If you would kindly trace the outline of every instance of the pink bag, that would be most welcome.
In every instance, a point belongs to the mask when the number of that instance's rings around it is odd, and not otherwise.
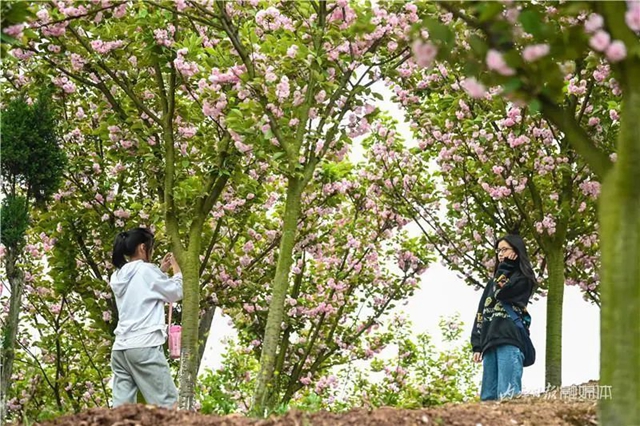
[[[181,325],[172,325],[171,323],[173,304],[170,304],[169,308],[168,323],[168,345],[170,358],[175,359],[179,359],[181,355]]]

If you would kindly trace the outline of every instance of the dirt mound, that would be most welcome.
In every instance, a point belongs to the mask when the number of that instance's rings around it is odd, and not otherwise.
[[[42,426],[192,426],[353,426],[407,426],[411,425],[420,426],[430,425],[441,426],[581,426],[597,425],[596,414],[596,401],[557,400],[549,400],[538,398],[523,398],[505,402],[454,404],[423,410],[408,410],[383,407],[372,411],[359,409],[343,413],[308,413],[293,411],[283,416],[260,420],[251,419],[236,415],[220,417],[180,411],[174,411],[141,405],[130,405],[112,409],[93,409],[76,415],[66,416],[40,424]]]

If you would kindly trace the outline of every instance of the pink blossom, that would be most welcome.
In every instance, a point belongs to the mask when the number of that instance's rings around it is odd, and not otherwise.
[[[70,55],[72,69],[75,71],[80,71],[84,66],[86,64],[86,60],[79,55],[75,53],[74,53]]]
[[[592,13],[585,22],[584,26],[587,33],[593,33],[602,28],[604,24],[604,20],[602,16],[596,13]]]
[[[600,83],[604,82],[609,75],[610,71],[610,67],[607,65],[602,64],[597,67],[597,69],[593,72],[593,76],[596,81]]]
[[[601,186],[599,182],[593,181],[583,181],[579,186],[582,192],[587,196],[589,196],[593,198],[597,198],[599,195]]]
[[[98,39],[99,40],[93,40],[90,44],[93,49],[98,53],[104,55],[117,48],[119,48],[123,45],[123,41],[121,40],[116,41],[104,42]]]
[[[316,94],[315,99],[317,103],[323,103],[326,97],[326,92],[323,90],[322,90]]]
[[[491,70],[493,70],[504,76],[510,76],[515,74],[515,70],[509,67],[504,59],[502,54],[498,51],[494,49],[490,49],[487,54],[486,59],[487,67]]]
[[[311,383],[311,379],[308,375],[299,379],[300,383],[301,383],[306,386],[307,386]]]
[[[265,80],[268,82],[273,82],[277,81],[278,77],[277,76],[273,71],[272,67],[270,67],[265,74]]]
[[[546,231],[547,235],[553,235],[556,230],[556,225],[555,221],[552,216],[546,215],[541,222],[535,222],[535,226],[538,233],[542,233]]]
[[[409,4],[405,4],[405,9],[407,12],[412,14],[417,13],[417,9],[418,10],[416,5],[411,3],[407,3]]]
[[[513,148],[517,147],[518,146],[526,144],[530,142],[530,138],[529,138],[525,135],[521,135],[509,141],[509,145]]]
[[[600,119],[597,117],[591,117],[588,121],[588,125],[591,126],[596,126],[600,123]]]
[[[131,213],[121,208],[113,212],[114,216],[118,218],[122,218],[126,219],[130,217]]]
[[[476,80],[473,76],[465,79],[460,84],[467,94],[473,98],[478,99],[484,97],[486,93],[486,89],[484,85]]]
[[[298,50],[298,46],[296,45],[291,45],[287,50],[287,51],[286,55],[290,58],[295,58],[297,54]]]
[[[183,137],[187,139],[191,138],[196,135],[198,129],[194,126],[181,126],[179,127],[178,128],[178,133]]]
[[[289,121],[288,125],[291,127],[294,127],[298,125],[299,123],[299,119],[297,118],[293,118]]]
[[[126,13],[127,3],[128,2],[123,2],[121,5],[114,10],[113,15],[114,17],[119,19],[120,18],[124,17]]]
[[[545,56],[549,53],[550,49],[549,44],[537,44],[535,45],[531,45],[524,48],[522,54],[523,59],[528,62],[533,62]]]
[[[578,85],[576,82],[577,82],[576,78],[572,78],[569,82],[568,88],[567,89],[569,94],[578,95],[584,95],[586,92],[587,88],[587,84],[586,80],[581,80]]]
[[[42,28],[42,34],[46,36],[57,37],[59,37],[65,34],[66,30],[66,26],[68,25],[68,22],[63,22],[61,23],[45,27]]]
[[[511,118],[507,118],[503,120],[501,124],[505,127],[511,127],[515,125],[517,123]]]
[[[247,145],[243,143],[240,141],[236,141],[235,140],[234,145],[240,152],[245,153],[252,151],[253,148],[249,145]]]
[[[62,14],[63,15],[67,17],[75,17],[86,14],[87,10],[84,6],[80,5],[79,7],[72,7],[74,6],[66,7],[60,7],[59,5],[59,9]]]
[[[592,48],[597,51],[602,52],[606,50],[610,43],[611,39],[610,34],[603,30],[598,30],[590,39],[589,43]]]
[[[173,42],[174,41],[169,38],[169,34],[167,30],[163,29],[158,29],[154,30],[154,37],[156,41],[159,45],[167,46],[168,47],[172,46]]]
[[[640,32],[640,1],[634,1],[629,3],[628,4],[628,9],[625,15],[625,21],[628,26],[632,31],[636,32]]]
[[[614,40],[607,48],[605,54],[607,58],[610,62],[615,63],[620,61],[624,59],[627,55],[626,46],[622,41],[618,40]]]
[[[36,14],[37,18],[41,21],[42,24],[47,24],[50,20],[48,9],[44,8],[39,10],[38,11]]]
[[[284,75],[279,82],[276,87],[276,95],[278,98],[280,102],[282,102],[287,98],[290,96],[290,89],[288,76]]]
[[[609,115],[612,121],[618,121],[619,119],[619,115],[617,111],[612,109],[612,110],[609,111]]]
[[[11,54],[18,59],[22,60],[26,60],[30,58],[34,55],[34,53],[30,51],[23,51],[22,49],[16,48],[11,50],[10,51]]]
[[[416,40],[412,46],[412,51],[417,65],[422,68],[429,68],[432,64],[434,60],[437,55],[438,51],[437,47],[431,43],[425,42],[420,40]]]
[[[175,60],[174,58],[174,64],[176,68],[182,75],[188,79],[194,75],[199,72],[199,68],[196,62],[192,62],[186,61],[184,55],[186,55],[188,49],[185,48],[178,50],[177,55]]]
[[[111,321],[111,312],[107,311],[104,311],[102,317],[105,322],[107,322]]]
[[[342,21],[339,27],[341,29],[346,29],[357,17],[354,10],[347,4],[346,6],[340,7],[335,8],[331,14],[328,19],[329,22],[337,22]]]
[[[21,38],[22,36],[22,32],[24,28],[24,24],[16,24],[3,28],[3,32],[8,35],[15,38]]]
[[[274,7],[270,7],[265,10],[261,10],[257,12],[255,16],[256,22],[263,30],[275,31],[281,28],[288,29],[293,29],[292,23],[290,19],[286,16],[282,15],[278,9]]]

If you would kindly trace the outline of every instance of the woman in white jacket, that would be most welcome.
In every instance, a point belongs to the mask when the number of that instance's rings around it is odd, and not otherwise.
[[[137,228],[121,233],[115,239],[112,260],[117,269],[111,278],[110,284],[115,296],[119,316],[111,358],[111,364],[114,375],[113,392],[113,406],[136,402],[138,389],[142,394],[147,403],[164,407],[172,408],[176,406],[178,394],[163,349],[167,337],[164,306],[182,299],[183,294],[181,269],[170,252],[164,256],[160,268],[150,262],[153,251],[154,237],[152,232],[145,228]],[[169,278],[165,273],[171,266],[174,276]]]

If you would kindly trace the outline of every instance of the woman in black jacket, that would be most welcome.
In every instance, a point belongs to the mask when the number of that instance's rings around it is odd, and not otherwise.
[[[481,393],[481,400],[493,400],[514,396],[521,393],[521,381],[523,369],[524,345],[521,335],[515,323],[504,308],[504,304],[510,304],[517,315],[526,319],[524,323],[528,325],[529,316],[525,309],[534,290],[536,281],[524,242],[519,235],[510,234],[503,237],[496,244],[497,260],[493,278],[487,284],[480,301],[472,332],[471,341],[473,349],[473,361],[483,363],[483,373]]]

